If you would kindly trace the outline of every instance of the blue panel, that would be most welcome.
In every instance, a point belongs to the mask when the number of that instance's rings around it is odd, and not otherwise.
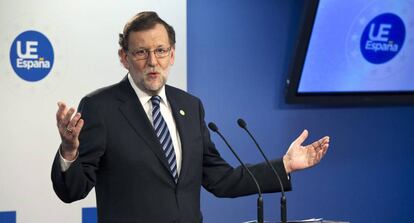
[[[302,219],[315,217],[356,222],[411,222],[414,217],[414,197],[412,193],[414,186],[414,149],[412,149],[414,142],[414,106],[398,107],[338,107],[328,108],[287,106],[284,101],[286,74],[292,57],[304,1],[300,0],[283,1],[267,0],[258,1],[248,0],[212,0],[208,1],[187,1],[188,81],[188,91],[201,98],[205,107],[207,122],[214,120],[244,161],[248,163],[261,162],[260,154],[254,149],[254,145],[237,125],[236,120],[240,117],[244,118],[269,157],[275,158],[284,154],[291,141],[306,127],[310,132],[308,143],[324,135],[331,135],[331,147],[324,160],[316,167],[303,171],[292,173],[293,191],[288,193],[288,219]],[[256,196],[251,196],[233,199],[219,199],[208,193],[203,192],[201,205],[205,223],[222,222],[240,222],[255,218],[255,208]],[[279,220],[279,194],[266,194],[264,199],[266,220]],[[222,156],[233,165],[238,165],[235,159],[216,135],[211,135]]]
[[[0,223],[16,223],[16,211],[9,211],[7,212],[0,212]]]
[[[95,208],[82,208],[82,223],[97,223],[97,209]]]

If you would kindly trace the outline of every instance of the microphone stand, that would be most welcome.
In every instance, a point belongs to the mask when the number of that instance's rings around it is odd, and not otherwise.
[[[219,131],[217,126],[212,122],[211,121],[208,125],[208,126],[213,132],[217,133],[231,151],[233,154],[237,159],[241,165],[247,172],[256,185],[258,191],[257,206],[257,219],[258,223],[264,223],[263,216],[264,216],[263,205],[263,201],[262,192],[258,183],[256,179],[252,173],[247,167],[241,160],[234,150],[230,145],[225,138]]]
[[[286,198],[284,189],[283,184],[279,175],[270,162],[267,158],[263,151],[259,145],[256,140],[247,128],[247,126],[246,122],[242,119],[237,119],[239,120],[237,122],[239,126],[247,132],[250,137],[254,142],[256,146],[265,160],[267,164],[272,170],[272,171],[276,177],[279,184],[280,184],[281,192],[280,206],[281,210],[281,223],[286,223],[287,221],[287,213]]]

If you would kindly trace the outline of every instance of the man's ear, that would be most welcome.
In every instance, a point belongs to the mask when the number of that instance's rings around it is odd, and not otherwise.
[[[175,47],[172,47],[170,53],[170,65],[173,65],[175,60]]]
[[[122,48],[118,50],[118,52],[119,58],[121,63],[123,64],[124,68],[129,69],[129,65],[127,59],[127,54],[124,49],[122,49]]]

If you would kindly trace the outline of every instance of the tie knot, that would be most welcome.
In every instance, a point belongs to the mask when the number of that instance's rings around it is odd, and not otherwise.
[[[158,106],[160,104],[161,98],[159,95],[155,95],[151,97],[151,101],[154,107],[156,104]]]

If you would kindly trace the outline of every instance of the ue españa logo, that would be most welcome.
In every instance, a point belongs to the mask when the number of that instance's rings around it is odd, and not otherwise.
[[[385,13],[377,16],[368,23],[364,30],[361,38],[360,47],[362,54],[365,59],[371,63],[376,64],[381,64],[387,62],[393,58],[398,54],[402,47],[404,42],[405,36],[405,27],[403,22],[401,18],[394,14],[390,13]]]
[[[39,32],[31,30],[23,32],[16,37],[11,46],[10,51],[10,61],[14,71],[19,77],[26,81],[33,82],[41,80],[47,76],[51,70],[53,65],[54,59],[54,54],[52,46],[50,42],[45,35]]]

